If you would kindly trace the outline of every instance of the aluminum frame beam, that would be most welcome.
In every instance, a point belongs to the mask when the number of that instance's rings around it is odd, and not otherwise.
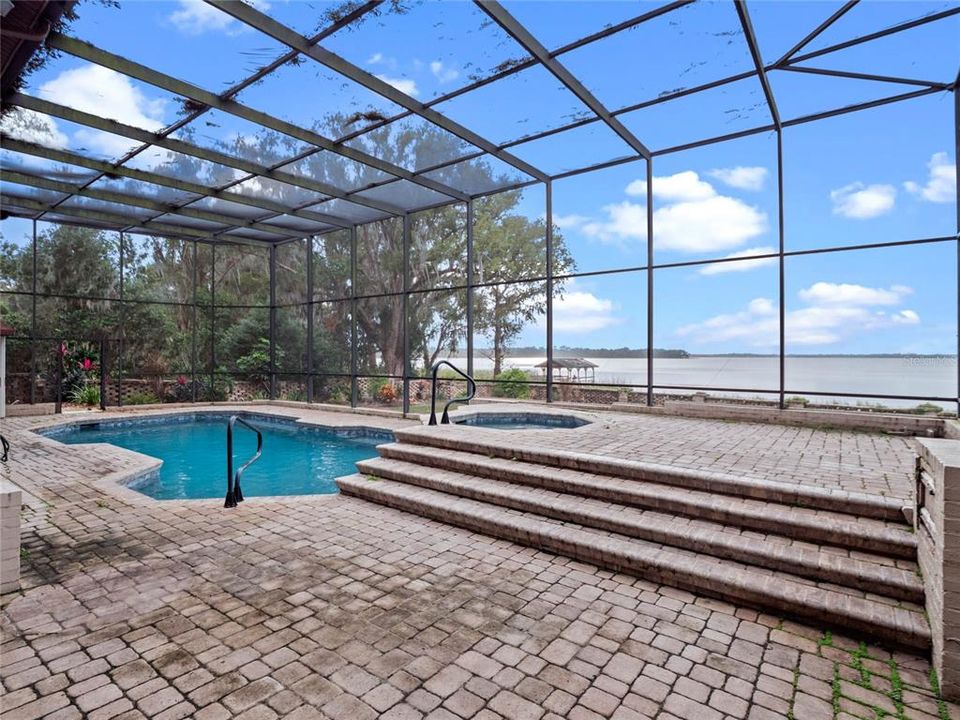
[[[475,4],[479,7],[518,43],[523,49],[529,53],[613,131],[617,135],[638,154],[645,158],[650,158],[650,150],[629,130],[559,61],[515,18],[496,0],[475,0]]]
[[[151,221],[130,224],[130,217],[115,215],[101,211],[82,208],[58,208],[31,198],[9,195],[5,196],[17,207],[41,213],[50,213],[89,221],[95,223],[105,223],[114,226],[106,228],[95,226],[100,229],[118,232],[125,231],[129,228],[138,228],[149,234],[185,239],[208,239],[211,234],[207,231],[199,230],[195,228],[175,226]],[[15,211],[4,209],[17,216]]]
[[[277,58],[223,92],[222,97],[231,98],[247,87],[257,82],[293,58],[298,54],[292,51]],[[369,0],[354,9],[313,37],[310,41],[316,43],[372,10],[380,4],[381,0]],[[177,121],[163,129],[159,134],[163,137],[167,137],[177,130],[191,123],[209,111],[210,107],[203,107],[188,113]],[[128,153],[118,162],[125,163],[149,149],[150,144],[142,144]],[[91,185],[104,177],[108,173],[101,172],[98,176],[88,181],[86,185]],[[337,222],[331,223],[340,226]]]
[[[51,33],[46,43],[49,47],[112,70],[145,83],[248,121],[369,166],[400,179],[404,179],[463,202],[468,199],[467,195],[442,183],[417,176],[412,172],[364,152],[335,142],[324,136],[245,105],[234,100],[225,98],[123,57],[106,51],[82,40],[58,33]]]
[[[190,202],[205,198],[223,200],[264,210],[265,215],[277,215],[288,214],[310,221],[324,223],[347,229],[351,226],[340,217],[305,210],[289,209],[281,204],[262,198],[257,198],[151,172],[98,160],[59,149],[49,148],[5,135],[0,132],[0,139],[4,148],[22,154],[86,168],[99,173],[99,177],[108,176],[119,176],[200,196]],[[234,222],[242,218],[234,217]]]
[[[858,4],[860,0],[849,0],[846,3],[833,13],[812,31],[803,38],[795,45],[777,60],[774,65],[779,66],[788,62],[792,57],[825,31],[845,14],[851,10]]]
[[[276,235],[281,239],[295,239],[303,231],[287,230],[281,227],[250,221],[241,225],[235,225],[236,219],[209,211],[185,207],[177,209],[167,204],[144,197],[78,185],[27,174],[17,171],[5,170],[3,179],[16,184],[63,193],[76,197],[82,197],[131,206],[153,211],[159,215],[176,214],[181,216],[228,226],[228,230],[248,228]],[[62,207],[59,203],[54,207]]]
[[[465,141],[479,148],[528,175],[542,181],[547,180],[547,175],[536,167],[500,149],[496,144],[418,101],[386,82],[333,53],[309,42],[305,37],[248,4],[226,0],[203,0],[208,4],[289,47],[298,51],[339,74],[382,96]],[[470,196],[460,196],[460,200],[467,201]]]
[[[348,193],[334,186],[290,173],[271,169],[265,166],[214,150],[200,147],[175,138],[163,137],[151,132],[33,96],[18,93],[12,96],[8,102],[19,107],[53,116],[102,131],[125,137],[138,142],[148,142],[162,148],[259,176],[289,184],[307,190],[329,197],[344,199],[393,215],[401,215],[403,210],[390,204],[358,197],[348,197]]]
[[[756,71],[760,81],[771,117],[778,132],[781,128],[781,121],[779,111],[765,69],[745,0],[734,0],[735,6]]]
[[[839,51],[851,47],[930,23],[945,19],[954,15],[960,14],[960,6],[905,22],[871,33],[800,55],[791,57],[787,62],[793,64]]]

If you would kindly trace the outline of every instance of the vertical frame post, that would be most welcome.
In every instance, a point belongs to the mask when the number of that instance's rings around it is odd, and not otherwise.
[[[277,314],[276,299],[276,279],[277,245],[271,244],[269,250],[269,341],[270,345],[269,360],[270,377],[269,382],[269,400],[276,400],[277,393],[276,360],[276,318]]]
[[[409,304],[410,276],[410,250],[411,218],[409,213],[404,213],[402,229],[403,275],[402,325],[403,339],[403,381],[402,386],[403,398],[402,407],[404,415],[408,414],[410,409],[409,393],[410,367]]]
[[[31,301],[31,329],[30,344],[31,368],[29,393],[30,397],[30,404],[36,404],[37,349],[37,337],[38,333],[37,322],[37,271],[38,267],[37,258],[37,222],[34,218],[32,222],[32,275],[31,288],[32,292]],[[57,351],[58,355],[60,351],[59,345]]]
[[[191,341],[192,345],[191,352],[191,402],[195,403],[197,400],[196,386],[197,382],[197,357],[198,349],[197,345],[198,305],[198,294],[197,290],[198,274],[198,243],[192,240],[192,263],[193,267],[192,274],[193,296],[191,314]]]
[[[785,388],[786,384],[785,371],[786,338],[785,333],[786,304],[785,281],[785,233],[784,200],[783,135],[782,129],[777,129],[777,166],[779,254],[778,260],[779,270],[779,353],[779,405],[781,409],[785,408]]]
[[[102,411],[106,410],[107,375],[106,356],[107,341],[101,335],[99,352],[100,356],[99,381],[100,397],[99,407]]]
[[[646,159],[646,192],[647,250],[647,344],[646,354],[647,368],[647,387],[646,398],[648,406],[652,406],[654,401],[654,278],[653,197],[653,164],[652,157]]]
[[[957,258],[957,382],[957,413],[960,417],[960,182],[956,188],[957,240],[956,244]],[[959,72],[953,86],[954,106],[954,128],[955,132],[954,143],[954,155],[955,163],[960,165],[960,74]]]
[[[210,284],[211,292],[210,315],[210,330],[209,347],[210,355],[209,359],[210,363],[208,401],[212,401],[215,397],[215,388],[216,358],[215,354],[216,332],[216,243],[211,243],[211,269]]]
[[[306,302],[305,306],[307,315],[306,319],[307,323],[306,374],[306,396],[308,405],[314,402],[314,359],[313,355],[314,345],[314,268],[313,264],[315,236],[311,236],[307,239],[305,248],[306,256]]]
[[[64,356],[62,350],[65,342],[63,338],[58,338],[57,345],[56,389],[55,406],[55,414],[62,414],[62,409],[63,376],[64,374]]]
[[[466,227],[466,259],[467,267],[466,312],[466,341],[467,363],[467,374],[473,377],[474,373],[474,289],[475,282],[474,263],[474,236],[473,232],[474,222],[474,199],[472,199],[467,202]]]
[[[545,197],[546,201],[545,216],[546,224],[545,233],[546,261],[546,362],[547,366],[546,391],[546,402],[553,403],[553,308],[554,270],[552,180],[547,180],[545,184]]]
[[[357,225],[352,225],[350,231],[350,286],[351,350],[351,407],[356,408],[359,403],[359,384],[357,314]]]
[[[120,311],[119,334],[117,340],[117,350],[115,354],[116,370],[116,379],[117,407],[121,407],[123,399],[123,374],[122,367],[125,357],[125,274],[126,270],[125,259],[125,253],[126,237],[124,231],[119,231],[119,283]],[[104,356],[101,351],[101,367],[105,364]]]

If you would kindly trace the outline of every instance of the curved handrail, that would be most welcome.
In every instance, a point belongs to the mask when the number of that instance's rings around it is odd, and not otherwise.
[[[2,454],[0,454],[0,462],[7,462],[9,453],[10,445],[6,438],[0,434],[0,447],[2,447]]]
[[[468,384],[468,393],[464,396],[451,399],[444,405],[440,424],[449,424],[449,418],[448,411],[451,405],[462,402],[468,402],[474,398],[476,394],[476,382],[472,377],[458,368],[450,362],[446,360],[441,360],[434,364],[431,371],[431,409],[429,425],[437,425],[436,410],[437,387],[439,367],[446,365],[466,380]]]
[[[263,441],[262,432],[243,418],[237,415],[233,415],[228,419],[227,436],[227,488],[224,508],[236,507],[238,503],[244,500],[240,485],[240,479],[244,471],[257,460],[261,457]],[[257,437],[257,449],[255,454],[233,474],[233,429],[237,422],[256,433]]]

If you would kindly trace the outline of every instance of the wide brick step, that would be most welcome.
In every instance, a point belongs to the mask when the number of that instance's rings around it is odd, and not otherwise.
[[[729,474],[651,463],[636,459],[625,459],[567,451],[531,445],[512,437],[508,443],[502,438],[488,437],[491,432],[463,432],[461,427],[452,432],[450,425],[399,429],[393,434],[400,443],[423,446],[437,450],[466,452],[489,458],[498,458],[556,468],[583,471],[595,474],[656,483],[705,492],[714,495],[728,495],[852,515],[858,518],[871,518],[906,523],[904,500],[872,494],[783,482],[770,479],[747,478]]]
[[[915,602],[923,602],[923,588],[914,562],[852,552],[842,548],[798,542],[776,534],[763,534],[728,525],[631,507],[565,493],[434,468],[426,468],[409,462],[383,457],[357,463],[358,471],[369,475],[419,486],[520,511],[528,512],[678,548],[699,552],[880,595]]]
[[[912,560],[916,554],[916,537],[905,523],[858,517],[849,514],[722,494],[696,489],[683,488],[650,480],[630,479],[526,462],[450,449],[439,452],[432,446],[392,443],[377,448],[383,457],[417,464],[423,466],[531,486],[548,490],[730,525],[813,543]]]
[[[493,536],[588,562],[616,571],[624,571],[648,579],[731,601],[771,610],[785,615],[814,620],[819,624],[850,630],[898,645],[927,649],[930,642],[929,628],[919,606],[899,605],[832,589],[803,578],[608,532],[557,521],[534,513],[522,512],[409,484],[356,474],[336,480],[343,493]]]

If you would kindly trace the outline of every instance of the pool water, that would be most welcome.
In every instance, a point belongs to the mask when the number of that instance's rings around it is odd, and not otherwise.
[[[491,429],[512,430],[556,429],[561,428],[571,429],[588,424],[588,421],[573,416],[565,415],[526,413],[480,413],[456,421],[457,424],[491,428]]]
[[[157,499],[184,499],[223,498],[226,492],[226,415],[172,417],[172,418],[110,422],[74,426],[67,430],[49,434],[52,438],[65,443],[109,443],[163,460],[160,470],[130,484],[131,488]],[[333,429],[301,427],[291,422],[261,417],[243,416],[263,433],[263,456],[243,473],[241,484],[244,497],[336,493],[334,478],[356,472],[355,462],[377,456],[375,445],[393,440],[391,432],[372,429]],[[234,429],[234,469],[238,468],[256,452],[256,434],[237,423]]]

